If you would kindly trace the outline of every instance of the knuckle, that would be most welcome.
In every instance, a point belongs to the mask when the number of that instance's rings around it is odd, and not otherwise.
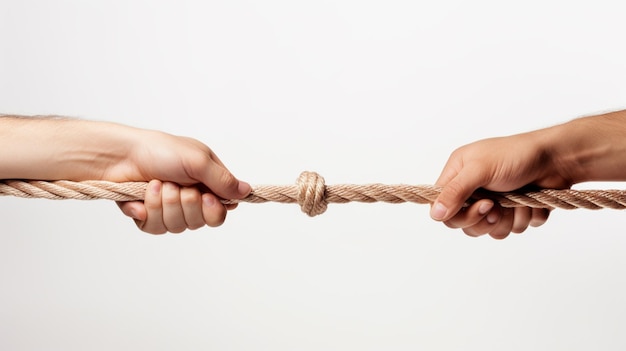
[[[185,188],[181,190],[180,195],[180,199],[182,204],[185,205],[191,205],[199,203],[201,200],[201,195],[198,189],[194,188]]]
[[[179,202],[179,198],[175,196],[171,196],[171,195],[169,196],[164,196],[162,200],[162,205],[165,206],[173,206],[178,204]]]
[[[457,181],[453,180],[446,184],[445,187],[445,191],[449,196],[457,198],[462,196],[464,192],[464,188],[462,184]]]
[[[229,189],[237,189],[239,181],[230,173],[231,172],[225,171],[220,175],[220,182],[223,186],[224,188]]]
[[[177,205],[180,201],[180,192],[178,186],[172,183],[167,182],[169,183],[164,183],[162,197],[162,201],[163,205]]]
[[[160,198],[146,198],[146,200],[144,200],[144,205],[147,211],[151,212],[155,210],[159,210],[162,206]]]

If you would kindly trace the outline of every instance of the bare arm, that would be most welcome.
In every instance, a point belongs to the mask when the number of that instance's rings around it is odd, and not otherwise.
[[[180,232],[187,228],[194,229],[204,225],[218,226],[222,223],[226,215],[226,210],[234,208],[224,206],[219,202],[220,198],[237,199],[245,197],[251,190],[249,184],[239,181],[224,165],[208,146],[194,139],[112,123],[53,117],[36,117],[2,116],[0,120],[0,179],[12,178],[52,180],[62,179],[73,180],[151,181],[145,202],[133,202],[120,204],[122,211],[135,219],[141,229],[151,233]]]
[[[37,117],[3,116],[0,120],[0,179],[15,178],[53,180],[60,179],[80,180],[91,179],[102,179],[107,170],[122,162],[135,145],[132,136],[143,133],[137,129],[112,123],[88,121],[58,117]]]
[[[552,127],[510,136],[482,140],[460,147],[451,154],[436,183],[444,188],[431,210],[431,217],[453,228],[462,228],[467,235],[477,236],[489,233],[493,238],[504,239],[510,232],[521,233],[530,225],[540,225],[548,219],[549,211],[529,208],[503,209],[489,200],[481,200],[467,208],[462,208],[463,204],[476,189],[481,188],[497,191],[511,191],[530,185],[545,188],[568,188],[577,183],[588,181],[626,181],[626,110],[611,113],[581,118]]]

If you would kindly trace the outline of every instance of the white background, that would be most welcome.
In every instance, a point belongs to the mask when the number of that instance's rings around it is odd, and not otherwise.
[[[577,117],[626,107],[626,26],[620,1],[286,1],[0,1],[0,113],[51,114],[117,122],[194,137],[210,145],[238,177],[253,184],[292,184],[302,170],[318,171],[329,183],[434,183],[451,150],[477,139],[521,132],[561,123]],[[620,211],[556,210],[547,224],[499,242],[488,237],[473,239],[430,219],[427,205],[353,204],[330,206],[326,214],[310,219],[293,204],[242,204],[219,229],[206,228],[177,235],[152,236],[141,232],[110,201],[56,201],[0,198],[0,349],[11,350],[623,350],[626,346],[626,214]]]

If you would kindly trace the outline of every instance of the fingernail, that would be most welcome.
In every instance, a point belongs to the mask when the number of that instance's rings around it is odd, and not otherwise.
[[[153,181],[150,185],[150,191],[155,195],[156,195],[160,194],[161,190],[161,186],[162,186],[160,181]]]
[[[480,215],[484,215],[488,213],[493,207],[494,206],[493,202],[484,202],[479,206],[478,211]]]
[[[447,208],[442,204],[438,202],[433,205],[433,206],[430,213],[432,218],[436,220],[442,220],[445,216],[447,212]]]
[[[499,214],[496,212],[492,212],[487,215],[486,219],[488,223],[493,224],[497,222],[499,218]]]
[[[215,198],[212,196],[206,194],[204,195],[203,195],[202,199],[205,206],[210,207],[214,205],[215,203]]]
[[[246,182],[242,181],[240,181],[238,187],[239,194],[248,195],[251,191],[252,190],[251,185]]]

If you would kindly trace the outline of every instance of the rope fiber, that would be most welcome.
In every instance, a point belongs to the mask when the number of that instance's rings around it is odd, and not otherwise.
[[[243,202],[254,203],[276,202],[281,203],[298,203],[303,212],[310,216],[314,216],[324,213],[329,203],[339,203],[358,202],[371,203],[375,202],[400,203],[408,202],[422,204],[432,203],[441,192],[441,188],[433,185],[408,185],[404,184],[388,185],[379,183],[358,185],[352,184],[326,185],[323,177],[316,173],[305,171],[300,174],[295,185],[269,185],[255,186],[249,196],[240,200],[221,200],[226,204]],[[13,196],[27,198],[40,198],[57,200],[66,199],[92,200],[103,199],[118,201],[127,201],[144,200],[147,182],[126,182],[118,183],[106,181],[82,181],[78,182],[63,180],[53,181],[31,180],[0,180],[0,196]],[[505,207],[518,207],[575,209],[580,208],[596,210],[604,208],[613,209],[626,209],[626,190],[570,190],[542,189],[534,191],[492,192],[481,189],[474,193],[466,205],[483,198],[489,198]]]

